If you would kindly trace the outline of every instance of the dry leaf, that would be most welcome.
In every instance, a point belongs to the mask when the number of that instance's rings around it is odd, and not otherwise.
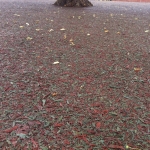
[[[43,29],[41,29],[36,29],[36,31],[39,31]]]
[[[58,95],[55,91],[53,94],[52,92],[52,96],[57,96]]]
[[[27,26],[29,26],[29,23],[26,23]]]
[[[136,68],[135,66],[134,71],[141,71],[143,69],[141,68]]]
[[[21,29],[25,27],[23,26],[19,26]]]
[[[27,37],[26,40],[32,40],[32,38],[31,37]]]
[[[70,42],[70,45],[76,45],[72,42]]]
[[[81,19],[81,16],[78,16],[78,19]]]
[[[64,34],[64,39],[66,39],[66,34]]]
[[[74,16],[73,17],[74,19]]]
[[[55,30],[51,29],[48,31],[51,32]]]
[[[18,16],[19,16],[21,15],[15,14],[13,15]]]
[[[37,25],[39,22],[39,20],[34,21],[36,22]]]
[[[68,41],[72,42],[74,40],[72,38]]]
[[[91,35],[89,34],[88,32],[87,36]]]
[[[62,31],[67,30],[63,28],[59,30],[61,30]]]
[[[120,32],[117,32],[117,34],[120,34]]]
[[[52,64],[60,64],[58,63],[60,62],[56,61]]]
[[[150,31],[149,30],[145,30],[146,33]]]
[[[51,20],[52,22],[54,21],[52,20]]]
[[[105,33],[108,33],[109,31],[110,30],[105,30]]]

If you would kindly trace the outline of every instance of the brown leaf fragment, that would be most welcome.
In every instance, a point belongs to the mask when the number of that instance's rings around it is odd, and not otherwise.
[[[8,133],[10,133],[18,128],[18,126],[14,126],[14,127],[4,130],[3,132]]]
[[[123,146],[115,145],[110,145],[107,147],[114,149],[118,149],[125,150]]]

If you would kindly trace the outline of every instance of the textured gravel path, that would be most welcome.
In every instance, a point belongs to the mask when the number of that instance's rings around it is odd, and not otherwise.
[[[54,1],[42,0],[0,0],[0,114],[0,149],[5,150],[24,150],[28,149],[37,150],[103,150],[123,150],[127,149],[146,150],[150,149],[149,132],[150,116],[149,112],[150,108],[150,3],[104,2],[92,1],[95,7],[81,8],[64,8],[53,6]]]

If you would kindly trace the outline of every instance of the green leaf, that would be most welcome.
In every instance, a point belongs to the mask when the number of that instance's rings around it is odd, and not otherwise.
[[[23,139],[24,139],[28,136],[27,135],[23,133],[20,133],[16,134],[16,135]]]
[[[48,148],[43,146],[40,148],[43,150],[48,150]]]
[[[110,112],[108,113],[114,116],[117,116],[117,113],[113,112]]]

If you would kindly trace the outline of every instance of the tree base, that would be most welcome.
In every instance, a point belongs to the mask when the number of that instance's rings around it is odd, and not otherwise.
[[[57,6],[71,7],[86,7],[93,6],[93,4],[87,0],[58,0],[53,4]]]

